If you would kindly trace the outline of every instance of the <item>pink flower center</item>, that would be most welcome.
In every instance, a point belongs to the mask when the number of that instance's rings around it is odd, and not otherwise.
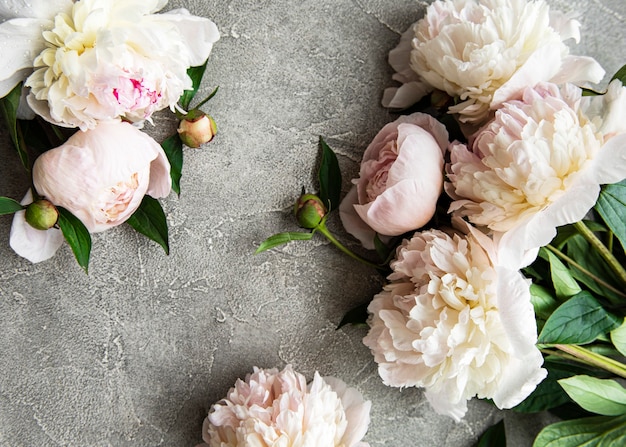
[[[102,199],[104,200],[98,208],[100,214],[97,218],[98,221],[102,223],[107,223],[112,222],[118,219],[119,215],[127,209],[139,185],[138,177],[138,173],[134,173],[127,181],[118,183],[105,190]]]
[[[394,140],[387,143],[381,150],[377,159],[371,160],[364,163],[366,169],[370,174],[365,189],[368,202],[375,200],[376,198],[386,190],[389,173],[391,167],[398,157],[396,140]]]
[[[161,96],[161,93],[147,85],[144,79],[124,78],[120,78],[119,87],[113,89],[112,93],[116,100],[125,110],[132,111],[140,109],[145,109],[145,116],[149,116],[153,111],[154,107],[158,102]]]

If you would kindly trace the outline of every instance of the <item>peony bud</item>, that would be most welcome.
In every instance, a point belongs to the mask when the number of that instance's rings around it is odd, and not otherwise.
[[[34,228],[40,230],[47,230],[53,227],[57,223],[59,215],[58,211],[54,205],[49,201],[44,199],[40,199],[28,205],[25,211],[25,219],[28,224]]]
[[[190,111],[181,122],[178,128],[179,135],[183,143],[189,147],[193,148],[197,148],[206,143],[210,142],[217,132],[217,126],[213,118],[198,109]]]
[[[320,198],[312,194],[302,194],[299,198],[294,207],[294,213],[301,228],[310,229],[316,228],[325,216],[327,212],[326,208]]]

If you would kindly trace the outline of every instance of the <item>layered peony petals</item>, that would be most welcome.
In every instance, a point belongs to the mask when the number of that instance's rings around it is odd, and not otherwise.
[[[32,263],[36,263],[44,261],[52,257],[65,240],[60,229],[56,228],[51,228],[47,230],[39,230],[34,228],[25,221],[25,211],[18,211],[14,216],[10,233],[10,246],[18,255],[27,259]],[[22,200],[22,205],[27,205],[34,200],[30,189]]]
[[[128,123],[112,121],[101,123],[94,129],[85,132],[79,131],[60,147],[47,151],[36,160],[33,169],[33,182],[38,194],[55,204],[66,208],[82,221],[90,232],[99,232],[125,222],[138,207],[147,192],[155,198],[163,197],[170,193],[171,184],[169,163],[160,145],[150,137]]]
[[[506,102],[496,114],[495,119],[477,134],[470,148],[458,143],[451,145],[451,162],[446,190],[455,200],[449,209],[457,215],[465,217],[475,225],[486,227],[509,253],[509,266],[516,270],[529,261],[528,253],[550,242],[556,233],[556,227],[581,220],[596,202],[601,184],[613,183],[626,178],[626,136],[622,119],[626,113],[626,89],[616,80],[610,85],[607,95],[591,98],[582,96],[580,89],[572,85],[566,85],[560,88],[552,84],[540,84],[536,87],[526,89],[521,100]]]
[[[529,282],[518,272],[499,266],[499,249],[487,236],[474,230],[466,235],[456,233],[451,236],[437,229],[414,234],[398,248],[396,260],[392,261],[391,282],[368,306],[370,331],[363,341],[372,350],[383,383],[397,387],[416,386],[425,388],[427,398],[437,412],[460,420],[467,410],[467,402],[471,397],[491,398],[499,408],[511,408],[526,398],[547,373],[541,368],[543,357],[535,345],[537,337],[533,308],[530,301]]]
[[[367,443],[360,441],[367,431],[371,403],[365,400],[356,389],[350,388],[341,380],[334,378],[323,378],[316,372],[312,382],[308,386],[304,377],[288,366],[282,372],[275,369],[264,370],[257,368],[243,380],[239,380],[224,399],[213,405],[203,427],[203,438],[209,447],[237,447],[247,445],[262,447],[278,446],[293,447],[317,446],[322,447],[368,447]]]
[[[349,193],[340,205],[340,213],[345,229],[360,240],[366,248],[373,248],[374,233],[390,236],[399,235],[419,228],[428,222],[434,214],[436,203],[441,192],[443,183],[443,153],[448,142],[448,135],[444,126],[429,115],[418,113],[401,117],[383,128],[368,147],[364,154],[358,179],[353,180],[355,193]]]

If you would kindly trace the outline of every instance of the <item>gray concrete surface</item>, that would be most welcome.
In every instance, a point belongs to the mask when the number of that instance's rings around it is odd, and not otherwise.
[[[124,226],[95,236],[89,276],[78,267],[67,245],[50,261],[34,265],[14,254],[8,245],[10,218],[0,217],[0,446],[35,446],[192,446],[201,441],[201,423],[209,407],[254,366],[281,367],[288,363],[310,378],[315,370],[341,378],[373,401],[372,420],[366,439],[372,446],[470,446],[489,425],[505,416],[512,446],[530,445],[533,434],[546,419],[519,417],[474,400],[462,424],[434,414],[418,389],[391,389],[381,385],[370,351],[361,344],[364,328],[334,329],[344,313],[378,291],[382,282],[369,270],[349,260],[320,238],[253,256],[257,243],[276,232],[296,229],[290,210],[302,184],[313,191],[318,136],[322,134],[337,152],[345,177],[344,190],[357,171],[361,153],[379,128],[394,117],[378,105],[384,88],[392,83],[386,56],[406,27],[422,16],[425,3],[408,0],[229,0],[172,0],[167,8],[184,6],[195,14],[213,18],[223,36],[214,49],[200,95],[219,85],[221,90],[209,107],[221,131],[207,148],[186,151],[181,195],[163,200],[170,228],[171,254],[166,257],[160,248]],[[626,3],[621,0],[554,0],[549,3],[567,11],[580,11],[584,40],[574,51],[595,56],[611,74],[626,60]],[[28,185],[3,128],[0,134],[0,194],[21,198]],[[176,123],[160,115],[152,133],[157,139],[174,130]],[[340,231],[335,219],[330,225]]]

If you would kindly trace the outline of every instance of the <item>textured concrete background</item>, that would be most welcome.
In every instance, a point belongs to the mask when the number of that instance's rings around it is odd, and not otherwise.
[[[124,226],[95,236],[89,275],[83,274],[66,245],[49,261],[34,265],[14,254],[8,245],[10,217],[0,218],[0,446],[193,446],[201,440],[201,423],[211,403],[222,397],[236,380],[254,367],[281,367],[288,363],[311,379],[314,370],[343,379],[373,401],[372,420],[366,439],[372,446],[470,446],[488,426],[505,416],[512,446],[527,446],[542,419],[500,412],[484,402],[472,401],[466,419],[461,424],[432,413],[420,390],[386,388],[378,378],[372,356],[362,344],[363,328],[334,329],[345,312],[375,294],[382,284],[375,274],[345,257],[320,238],[253,256],[257,243],[275,232],[296,230],[290,209],[302,185],[313,191],[318,135],[323,135],[338,154],[344,174],[344,191],[357,171],[361,153],[380,127],[395,118],[378,105],[384,88],[392,83],[386,57],[405,28],[422,16],[426,3],[409,0],[208,0],[172,1],[167,8],[185,6],[194,14],[209,17],[218,25],[223,37],[214,48],[199,98],[219,84],[221,90],[209,107],[221,132],[207,148],[186,151],[181,194],[163,200],[170,228],[171,255]],[[550,1],[561,10],[582,12],[583,40],[573,52],[595,56],[611,75],[626,59],[626,3],[622,0]],[[20,199],[29,185],[2,129],[0,136],[0,194]],[[174,122],[161,116],[150,133],[159,139],[176,128]],[[336,219],[330,225],[340,231]]]

